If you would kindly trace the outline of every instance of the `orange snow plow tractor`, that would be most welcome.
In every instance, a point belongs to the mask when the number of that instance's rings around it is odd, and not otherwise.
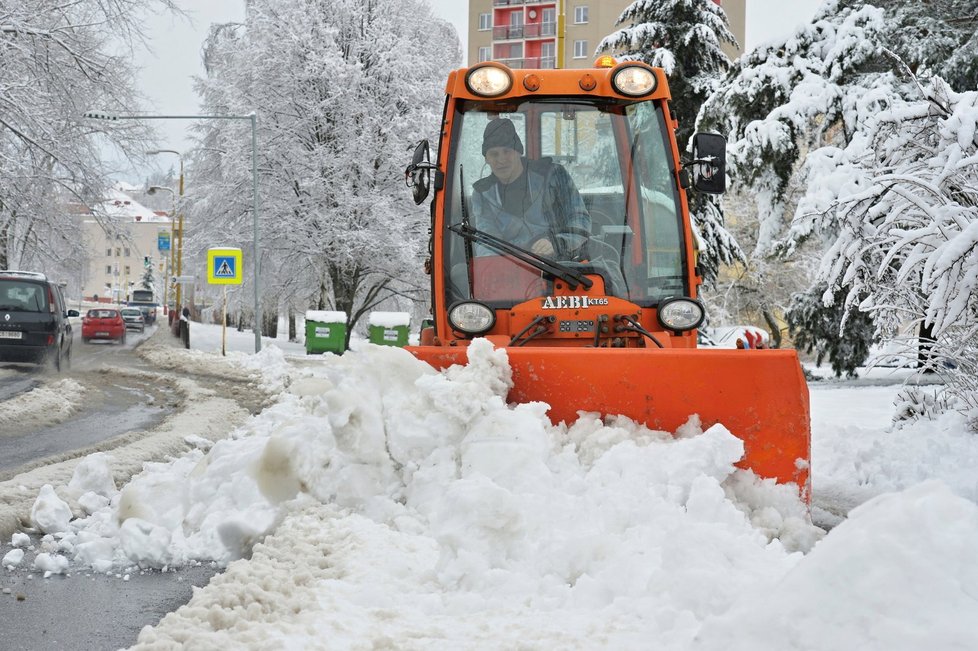
[[[697,348],[697,330],[705,315],[696,293],[702,281],[696,265],[697,241],[689,217],[685,191],[724,192],[725,141],[720,135],[695,134],[691,159],[684,169],[677,147],[664,72],[638,62],[618,63],[605,56],[591,69],[515,70],[491,61],[450,73],[437,160],[430,162],[428,141],[420,142],[405,175],[419,205],[432,191],[430,257],[425,265],[431,276],[433,318],[422,328],[420,344],[407,349],[436,368],[467,363],[467,344],[481,336],[507,351],[515,383],[508,397],[511,402],[545,401],[552,421],[572,423],[580,411],[626,416],[653,429],[673,432],[696,413],[705,428],[719,422],[745,442],[743,466],[766,478],[796,483],[807,497],[810,430],[808,390],[794,350]]]

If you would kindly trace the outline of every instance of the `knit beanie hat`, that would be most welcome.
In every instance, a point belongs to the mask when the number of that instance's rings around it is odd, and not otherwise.
[[[486,126],[483,138],[482,152],[484,156],[489,148],[496,147],[505,147],[513,149],[522,154],[524,150],[522,143],[511,120],[504,118],[498,118],[489,122]]]

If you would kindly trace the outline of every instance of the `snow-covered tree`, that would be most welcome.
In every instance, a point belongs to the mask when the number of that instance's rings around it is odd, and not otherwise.
[[[739,58],[727,79],[702,107],[698,127],[728,135],[728,170],[734,181],[754,196],[758,221],[754,255],[763,256],[776,252],[788,226],[793,193],[804,192],[804,183],[798,188],[796,175],[805,154],[826,145],[846,145],[868,119],[887,106],[893,98],[909,97],[916,91],[905,76],[894,75],[896,55],[912,70],[956,79],[960,90],[973,89],[978,81],[978,40],[975,35],[978,24],[978,0],[891,0],[876,7],[858,0],[827,0],[819,9],[811,23],[799,26],[788,38],[768,42]]]
[[[620,29],[605,37],[598,45],[597,52],[609,50],[624,60],[639,60],[663,69],[667,76],[672,98],[671,107],[680,124],[676,134],[680,150],[684,152],[694,130],[696,118],[701,106],[716,89],[730,66],[730,60],[720,47],[725,43],[737,45],[735,36],[730,32],[726,13],[712,0],[637,0],[626,7],[616,22]],[[690,193],[689,198],[693,222],[704,246],[700,259],[700,268],[707,283],[715,280],[721,266],[744,260],[744,255],[737,241],[725,228],[719,202],[712,198]]]
[[[145,124],[88,124],[79,120],[85,111],[93,108],[130,111],[138,108],[134,70],[123,50],[141,43],[140,23],[147,10],[174,9],[171,0],[85,0],[67,3],[54,0],[0,0],[0,203],[0,268],[15,267],[43,270],[60,269],[63,259],[78,259],[82,253],[77,223],[65,208],[72,201],[87,203],[99,198],[107,172],[101,161],[99,143],[89,137],[94,131],[108,136],[107,142],[118,146],[124,153],[145,151],[149,130]]]
[[[872,315],[879,332],[889,336],[911,327],[928,333],[927,365],[948,377],[948,390],[966,405],[978,411],[978,91],[956,93],[938,77],[920,90],[924,98],[909,102],[894,98],[856,133],[845,148],[825,148],[809,156],[805,171],[809,179],[809,192],[799,205],[796,229],[807,233],[831,233],[835,237],[818,275],[828,284],[824,302],[830,303],[835,293],[845,291],[844,308],[848,315],[858,310]]]
[[[361,316],[383,302],[420,300],[428,287],[420,263],[426,242],[427,214],[412,203],[403,183],[403,170],[416,140],[436,134],[445,77],[461,57],[457,36],[449,24],[436,18],[422,0],[253,0],[245,25],[226,25],[213,32],[206,51],[208,75],[198,86],[208,110],[219,113],[259,113],[263,302],[268,314],[290,309],[329,308],[348,313],[348,335]],[[207,216],[207,227],[197,232],[200,246],[216,237],[251,250],[250,136],[245,125],[209,122],[200,126],[201,144],[195,158],[196,197],[194,214]]]

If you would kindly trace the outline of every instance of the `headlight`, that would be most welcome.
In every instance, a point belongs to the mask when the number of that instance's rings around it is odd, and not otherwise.
[[[495,324],[495,312],[484,304],[476,302],[463,302],[455,305],[449,310],[448,316],[449,322],[453,329],[469,335],[477,336],[485,333],[492,329]]]
[[[698,301],[687,298],[670,298],[660,303],[658,309],[658,320],[664,328],[674,331],[685,331],[697,328],[703,321],[705,317],[705,311],[703,307]]]
[[[466,76],[466,85],[469,91],[479,96],[490,97],[501,95],[509,91],[512,86],[513,80],[510,72],[499,65],[482,65],[469,70]]]
[[[657,86],[657,76],[648,68],[635,65],[624,65],[615,72],[612,79],[615,89],[622,94],[634,97],[649,95]]]

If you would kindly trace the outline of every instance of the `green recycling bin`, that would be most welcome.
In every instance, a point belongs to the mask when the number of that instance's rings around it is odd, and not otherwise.
[[[310,310],[305,315],[306,354],[319,354],[327,352],[341,354],[345,351],[346,328],[347,316],[345,312]]]
[[[381,345],[403,347],[408,344],[410,321],[410,313],[402,312],[371,312],[369,319],[368,338],[371,343]]]

